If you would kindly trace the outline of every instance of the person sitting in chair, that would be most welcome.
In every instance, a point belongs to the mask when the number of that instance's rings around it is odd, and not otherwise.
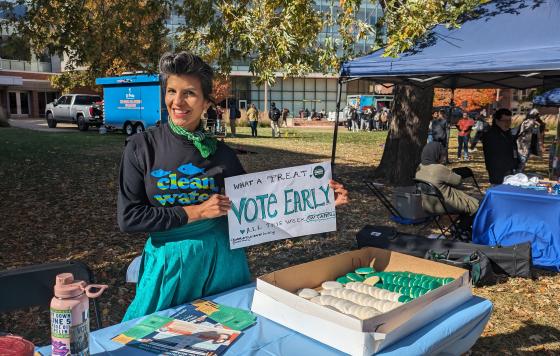
[[[442,164],[445,159],[445,149],[440,142],[430,142],[424,148],[421,155],[421,162],[416,172],[415,178],[431,183],[439,189],[443,196],[447,210],[452,214],[457,214],[461,215],[460,222],[461,227],[469,228],[478,209],[479,205],[479,200],[471,196],[460,190],[461,184],[461,176],[455,173],[450,169]],[[423,196],[423,208],[428,212],[434,214],[441,214],[446,213],[436,197],[428,196]]]

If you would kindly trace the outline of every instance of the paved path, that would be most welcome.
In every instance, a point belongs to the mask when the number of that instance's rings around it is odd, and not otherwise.
[[[12,127],[48,132],[74,132],[78,133],[79,131],[76,124],[66,123],[58,123],[56,128],[48,128],[46,120],[41,118],[31,118],[29,119],[9,119],[9,122]],[[94,127],[90,127],[89,130],[93,131],[97,131],[98,129]]]

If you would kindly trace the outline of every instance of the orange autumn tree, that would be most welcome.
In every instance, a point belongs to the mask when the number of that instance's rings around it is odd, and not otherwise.
[[[484,108],[495,101],[496,95],[496,89],[456,89],[454,95],[454,99],[455,105],[460,107],[464,110],[469,111],[477,109]],[[452,93],[450,89],[435,88],[433,104],[435,106],[445,106],[449,105]],[[466,102],[466,107],[461,106]]]
[[[214,80],[213,81],[213,93],[216,103],[219,103],[229,97],[231,93],[231,84],[229,79],[223,76],[216,76]]]

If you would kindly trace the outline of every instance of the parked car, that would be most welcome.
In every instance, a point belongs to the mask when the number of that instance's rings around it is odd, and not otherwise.
[[[100,127],[103,123],[101,104],[101,98],[99,95],[81,94],[67,94],[46,105],[45,114],[47,122],[49,128],[55,128],[58,122],[65,122],[76,123],[80,131],[87,131],[90,126]]]

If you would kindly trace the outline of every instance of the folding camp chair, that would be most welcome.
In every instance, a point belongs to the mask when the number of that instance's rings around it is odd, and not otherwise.
[[[453,168],[452,171],[457,174],[463,179],[470,178],[472,178],[474,186],[477,188],[480,194],[483,194],[481,189],[475,177],[474,173],[471,168],[467,167],[456,167],[458,168]]]
[[[388,211],[392,221],[402,225],[413,225],[426,224],[420,228],[420,230],[432,222],[432,218],[430,216],[417,219],[412,219],[404,217],[396,208],[387,197],[383,192],[384,184],[368,181],[364,181],[364,183],[371,191],[374,195],[382,204]]]
[[[453,235],[453,231],[455,232],[459,231],[457,223],[459,219],[456,215],[455,218],[452,213],[447,209],[443,195],[439,189],[433,184],[429,182],[419,179],[413,179],[414,182],[418,190],[423,195],[434,197],[438,200],[443,209],[444,213],[442,214],[435,214],[427,211],[430,215],[430,222],[435,222],[441,232],[442,236],[446,236],[446,232],[451,236]],[[447,217],[450,222],[448,226],[444,226],[440,219],[443,217]]]
[[[75,280],[82,280],[89,284],[95,282],[94,276],[91,270],[86,264],[76,261],[66,261],[64,262],[59,262],[29,266],[0,272],[0,312],[5,312],[35,306],[48,307],[54,295],[54,286],[56,282],[56,275],[63,273],[73,273]],[[94,314],[98,328],[102,328],[101,318],[98,305],[96,300],[92,298]]]

